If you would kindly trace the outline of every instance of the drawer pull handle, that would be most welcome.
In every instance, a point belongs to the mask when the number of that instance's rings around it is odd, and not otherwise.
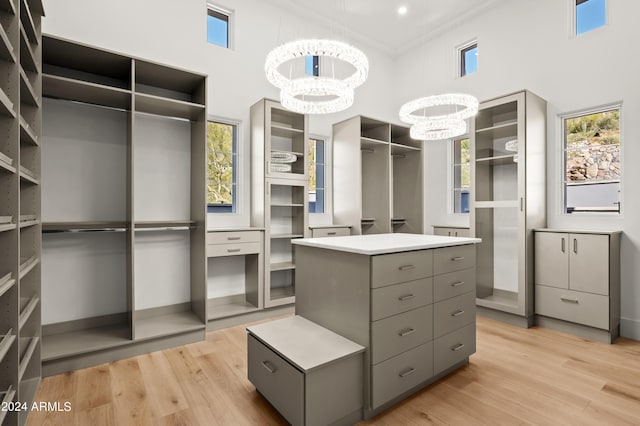
[[[334,231],[335,232],[327,232],[327,235],[335,235],[338,233]]]
[[[398,269],[402,271],[414,269],[416,267],[413,265],[402,265],[404,266],[400,266]]]
[[[262,364],[265,369],[270,373],[272,374],[276,372],[277,370],[278,369],[269,362],[270,361],[263,361]]]
[[[227,237],[227,240],[232,241],[236,240],[240,240],[242,238],[240,237]]]
[[[451,261],[461,261],[465,259],[465,257],[463,256],[459,256],[451,258]]]
[[[406,370],[400,373],[399,372],[399,377],[404,378],[410,375],[416,371],[415,368],[411,367]]]
[[[408,295],[401,296],[397,299],[400,301],[404,301],[409,300],[414,298],[416,296],[413,294],[406,294]]]
[[[227,249],[227,252],[232,253],[236,252],[240,252],[242,250],[239,248],[235,248],[237,249]]]
[[[416,330],[412,328],[408,328],[404,330],[398,333],[398,334],[400,337],[404,337],[411,334],[415,332]]]
[[[564,253],[565,253],[565,238],[563,238],[565,237],[561,238],[561,252]]]
[[[579,302],[579,300],[575,299],[571,299],[563,297],[561,297],[561,301],[574,304],[578,304]]]
[[[464,285],[465,283],[464,281],[461,281],[457,282],[451,284],[452,287],[456,287]]]
[[[455,352],[461,350],[465,345],[461,343],[458,343],[458,344],[451,347],[450,350]]]
[[[455,317],[461,315],[465,313],[465,311],[463,310],[458,310],[458,311],[451,313],[451,316]]]

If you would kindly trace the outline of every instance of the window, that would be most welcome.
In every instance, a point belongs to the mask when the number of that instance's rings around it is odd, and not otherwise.
[[[470,175],[470,138],[456,139],[452,142],[453,146],[452,165],[453,212],[456,213],[469,213],[469,194],[471,178]]]
[[[209,4],[208,6],[207,27],[207,42],[226,48],[230,48],[230,35],[231,13],[213,5]]]
[[[616,106],[611,108],[563,117],[565,178],[564,185],[565,212],[570,214],[577,212],[620,212],[621,152],[620,129],[620,107]]]
[[[575,30],[576,36],[603,26],[606,24],[606,0],[575,0]]]
[[[319,56],[306,56],[305,59],[305,74],[315,76],[319,76]]]
[[[237,188],[237,125],[225,123],[209,121],[207,128],[207,140],[208,154],[207,187],[208,193],[207,197],[208,211],[218,213],[235,213]]]
[[[465,76],[474,73],[478,70],[478,45],[477,41],[472,41],[458,48],[459,53],[458,58],[459,56],[460,73],[460,77]]]
[[[326,182],[325,175],[325,141],[321,139],[313,138],[308,140],[309,155],[308,163],[309,165],[309,213],[324,213],[325,205],[325,186]]]

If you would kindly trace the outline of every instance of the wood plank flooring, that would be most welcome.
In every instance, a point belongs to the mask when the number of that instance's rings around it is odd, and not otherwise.
[[[619,338],[614,345],[597,343],[543,328],[522,329],[478,317],[477,354],[472,356],[470,364],[376,417],[361,424],[372,425],[530,425],[640,425],[640,342]],[[31,412],[27,425],[285,425],[285,421],[256,391],[246,377],[246,336],[244,325],[208,333],[206,341],[136,357],[43,379],[36,395],[36,401],[71,402],[71,412]]]

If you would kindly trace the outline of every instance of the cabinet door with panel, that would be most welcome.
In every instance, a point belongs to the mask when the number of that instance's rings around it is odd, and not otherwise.
[[[569,238],[569,233],[560,233],[538,232],[535,235],[535,284],[567,289],[569,288],[569,252],[568,250]]]
[[[574,290],[604,295],[609,295],[609,238],[607,235],[591,234],[569,234],[570,239],[569,282],[569,289]]]

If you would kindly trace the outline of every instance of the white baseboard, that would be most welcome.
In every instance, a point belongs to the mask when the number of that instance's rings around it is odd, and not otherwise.
[[[620,333],[621,337],[627,338],[640,341],[640,321],[626,318],[621,318],[620,327]]]

